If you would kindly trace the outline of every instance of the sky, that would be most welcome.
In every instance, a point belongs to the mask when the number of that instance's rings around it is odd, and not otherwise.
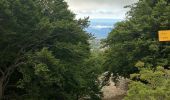
[[[68,4],[69,5],[69,9],[75,13],[76,14],[76,18],[83,18],[89,16],[91,20],[92,19],[96,19],[94,18],[101,19],[124,19],[126,12],[130,9],[124,8],[124,6],[133,4],[134,3],[138,1],[139,0],[65,0]]]

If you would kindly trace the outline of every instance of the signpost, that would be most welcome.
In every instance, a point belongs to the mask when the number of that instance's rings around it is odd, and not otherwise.
[[[163,41],[161,42],[166,41],[170,41],[170,30],[161,30],[163,31],[159,31],[158,36],[159,34],[159,41]]]

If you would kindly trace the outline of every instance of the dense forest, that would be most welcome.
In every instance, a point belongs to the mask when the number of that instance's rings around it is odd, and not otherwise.
[[[102,41],[103,47],[92,50],[93,48],[90,42],[93,37],[91,34],[86,32],[85,29],[89,26],[89,22],[88,18],[80,19],[75,18],[76,15],[68,9],[67,3],[63,0],[0,0],[0,100],[102,100],[102,95],[101,88],[106,84],[101,84],[99,78],[101,74],[107,71],[109,72],[105,81],[110,77],[113,72],[114,82],[119,76],[130,79],[129,87],[126,95],[124,99],[127,100],[170,100],[170,42],[158,42],[158,30],[166,30],[170,29],[170,0],[142,0],[132,5],[126,7],[130,8],[125,20],[117,23],[115,27],[106,39]]]

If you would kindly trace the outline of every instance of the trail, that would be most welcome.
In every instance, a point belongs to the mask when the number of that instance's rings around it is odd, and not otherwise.
[[[126,90],[120,88],[115,86],[114,81],[113,83],[110,79],[110,85],[108,86],[104,86],[102,90],[104,97],[103,96],[102,100],[122,100],[124,97],[126,93]]]

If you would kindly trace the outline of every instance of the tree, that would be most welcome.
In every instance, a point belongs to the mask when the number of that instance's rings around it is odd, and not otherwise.
[[[38,41],[44,38],[48,34],[44,34],[40,32],[44,29],[44,33],[48,32],[46,28],[48,28],[48,24],[43,26],[40,26],[40,21],[42,17],[40,16],[39,9],[34,2],[30,0],[26,1],[20,0],[21,1],[16,0],[10,1],[12,0],[1,0],[0,3],[0,10],[1,14],[0,18],[1,23],[0,28],[0,50],[1,54],[0,59],[0,63],[1,67],[0,68],[1,72],[0,89],[0,98],[2,99],[6,87],[10,78],[11,74],[15,71],[17,67],[23,64],[24,64],[24,54],[29,50],[34,50],[35,47],[39,45],[42,41]],[[38,27],[42,28],[37,31]],[[40,35],[40,37],[36,36]]]
[[[169,84],[170,82],[170,71],[165,69],[164,68],[159,66],[154,72],[152,69],[151,69],[140,67],[140,73],[136,74],[132,74],[131,77],[134,80],[142,80],[140,81],[133,81],[130,83],[128,93],[126,98],[125,96],[125,100],[141,100],[145,99],[150,100],[169,100],[170,98]]]
[[[112,71],[115,76],[119,76],[130,77],[131,75],[131,81],[128,92],[127,97],[125,97],[125,100],[141,100],[145,99],[150,100],[158,100],[162,99],[167,100],[169,99],[169,90],[168,86],[169,82],[169,69],[170,64],[169,60],[170,56],[169,55],[170,51],[169,46],[169,42],[158,42],[158,30],[169,30],[170,20],[169,12],[170,10],[169,0],[139,0],[139,2],[130,6],[131,10],[127,14],[127,20],[117,23],[115,27],[109,35],[106,41],[108,48],[106,52],[106,56],[105,69]]]
[[[99,91],[97,81],[97,75],[84,74],[91,72],[93,66],[88,66],[87,61],[90,55],[90,50],[88,41],[89,37],[88,33],[85,32],[84,29],[88,24],[88,18],[77,20],[75,19],[75,15],[69,10],[67,3],[62,0],[1,0],[0,3],[0,44],[0,71],[1,75],[0,86],[0,99],[9,99],[13,98],[20,99],[42,99],[46,100],[50,99],[67,100],[77,100],[83,97],[92,97],[91,94],[94,94],[96,98],[100,99],[100,97],[94,92]]]
[[[168,0],[153,0],[155,1],[140,0],[139,2],[128,7],[132,8],[131,9],[127,14],[127,19],[124,21],[117,23],[115,27],[109,35],[107,39],[107,43],[109,48],[106,53],[107,59],[105,63],[106,68],[114,73],[114,75],[119,75],[127,77],[131,74],[139,71],[138,69],[133,66],[139,61],[141,61],[145,62],[145,67],[150,67],[155,68],[155,66],[162,66],[166,68],[169,66],[169,55],[167,55],[169,52],[169,43],[167,42],[159,42],[158,39],[158,31],[161,30],[168,30],[169,28],[170,23],[169,18],[170,20],[169,12],[170,8]]]

